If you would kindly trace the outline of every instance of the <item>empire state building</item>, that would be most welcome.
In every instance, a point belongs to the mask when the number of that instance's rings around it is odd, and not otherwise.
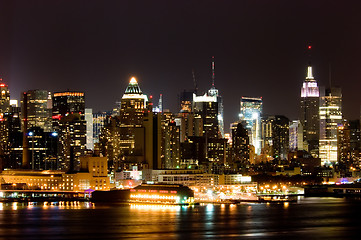
[[[301,113],[300,117],[301,123],[303,127],[303,149],[308,151],[310,153],[315,157],[318,157],[319,147],[319,88],[316,81],[313,76],[312,70],[312,66],[310,64],[307,69],[307,75],[302,87],[301,92]]]

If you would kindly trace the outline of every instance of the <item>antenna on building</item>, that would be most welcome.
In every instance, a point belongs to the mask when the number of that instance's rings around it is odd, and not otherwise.
[[[332,77],[331,72],[332,69],[331,68],[331,63],[329,63],[329,86],[331,90],[332,85],[331,78],[332,80],[331,75]]]
[[[307,49],[308,61],[309,66],[311,66],[312,51],[312,45],[310,43],[307,45]]]
[[[212,88],[214,88],[215,84],[215,63],[214,56],[212,56]]]
[[[196,83],[195,72],[193,68],[192,70],[192,74],[194,85],[194,93],[197,94],[198,90],[197,81]]]
[[[163,110],[162,99],[162,94],[160,94],[159,100],[158,104],[159,112],[163,112],[163,111],[162,108]]]

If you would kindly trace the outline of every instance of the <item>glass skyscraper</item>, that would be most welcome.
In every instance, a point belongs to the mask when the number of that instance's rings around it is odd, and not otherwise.
[[[262,98],[242,97],[240,103],[240,116],[239,114],[240,121],[244,121],[245,125],[246,130],[247,129],[250,142],[250,145],[253,145],[255,148],[255,153],[260,155],[262,146],[261,145],[262,141],[261,136],[261,119],[263,108],[263,102]]]
[[[319,155],[322,164],[329,164],[337,162],[338,158],[337,137],[338,127],[342,125],[342,98],[341,89],[333,87],[332,88],[321,91],[319,112],[320,114],[320,130],[319,151]]]

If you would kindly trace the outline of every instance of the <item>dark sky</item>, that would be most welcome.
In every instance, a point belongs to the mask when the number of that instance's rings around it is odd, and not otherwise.
[[[265,114],[281,114],[293,119],[298,118],[300,87],[305,76],[308,59],[306,45],[311,41],[313,48],[312,59],[314,74],[320,85],[329,85],[329,66],[331,65],[332,84],[343,87],[344,117],[352,119],[359,118],[361,95],[361,1],[275,1],[240,0],[234,1],[149,1],[90,1],[54,1],[10,1],[0,0],[0,76],[9,84],[12,98],[19,98],[21,91],[32,89],[46,89],[51,91],[78,90],[86,92],[86,105],[95,111],[112,109],[116,100],[120,99],[132,75],[136,76],[143,92],[156,98],[163,92],[164,107],[174,112],[178,111],[178,94],[185,89],[193,89],[192,68],[195,72],[200,92],[209,89],[211,85],[210,61],[213,54],[216,59],[216,85],[224,99],[225,122],[227,130],[230,123],[238,118],[240,96],[263,96]]]

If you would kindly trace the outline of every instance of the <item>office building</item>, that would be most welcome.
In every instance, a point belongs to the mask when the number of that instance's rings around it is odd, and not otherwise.
[[[262,119],[262,138],[266,149],[268,146],[271,151],[269,155],[275,158],[283,160],[287,159],[288,154],[289,150],[289,120],[287,117],[280,115],[273,116],[267,116]]]
[[[243,167],[246,167],[250,162],[250,156],[249,141],[248,132],[245,128],[242,123],[238,122],[236,122],[231,124],[231,131],[232,143],[231,152],[232,156],[231,160],[232,160],[231,164],[233,169],[238,170]]]
[[[94,146],[93,129],[93,116],[92,109],[88,109],[90,108],[86,109],[85,110],[86,131],[86,148],[90,150],[94,150]]]
[[[54,132],[58,133],[59,137],[58,148],[58,169],[69,170],[71,157],[74,157],[74,166],[74,170],[78,170],[80,162],[78,158],[86,153],[86,132],[85,109],[85,98],[83,92],[69,91],[65,92],[55,92],[53,98],[53,114],[52,116]],[[70,155],[74,153],[74,156]]]
[[[292,151],[303,150],[303,130],[301,122],[298,120],[294,120],[290,123],[289,130],[289,150]]]
[[[22,118],[27,121],[27,128],[38,127],[44,130],[44,132],[52,132],[52,97],[50,92],[46,90],[28,90],[22,94],[21,107],[22,105]],[[23,129],[26,131],[28,129]]]
[[[261,131],[261,120],[263,108],[263,103],[262,98],[242,97],[240,103],[240,111],[239,120],[245,124],[245,128],[247,129],[249,138],[250,144],[254,146],[256,154],[260,154],[262,146]]]
[[[325,164],[327,165],[336,163],[338,159],[338,152],[337,141],[338,127],[342,125],[342,97],[341,88],[332,87],[327,89],[322,89],[320,99],[319,113],[320,119],[320,128],[319,151],[319,156],[323,165]]]
[[[107,117],[107,113],[106,112],[100,113],[100,112],[98,113],[93,113],[93,143],[95,144],[99,143],[99,141],[102,129],[103,129],[105,121]]]

